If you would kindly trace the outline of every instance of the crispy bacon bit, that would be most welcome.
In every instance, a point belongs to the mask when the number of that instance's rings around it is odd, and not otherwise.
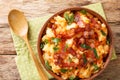
[[[91,19],[92,17],[93,19],[93,15],[89,13],[87,13],[87,17]]]
[[[79,65],[73,62],[70,63],[63,63],[62,67],[64,68],[65,67],[70,67],[75,68]]]
[[[97,23],[93,17],[91,20],[91,24],[92,22],[94,26],[96,23]]]
[[[78,24],[80,28],[85,28],[85,25],[83,21],[81,20],[80,20],[76,23]]]
[[[87,58],[90,58],[94,60],[95,61],[96,60],[93,50],[86,50],[86,54],[85,52]]]
[[[55,20],[53,19],[50,20],[51,23],[55,23]]]
[[[84,36],[85,38],[89,38],[89,32],[88,31],[84,31]]]
[[[84,37],[80,38],[78,43],[81,44],[85,43],[85,39],[83,38]]]
[[[78,22],[80,18],[80,15],[77,11],[75,14],[75,21]]]
[[[95,41],[95,47],[99,46],[100,42],[99,41]]]
[[[52,23],[48,23],[47,25],[50,29],[52,27]]]
[[[76,51],[72,48],[69,48],[68,53],[72,54],[74,57],[76,55]]]
[[[54,24],[52,26],[53,31],[54,30],[58,27]]]
[[[99,29],[99,31],[101,27],[100,24],[95,24],[95,28]]]
[[[94,30],[90,30],[92,31],[89,31],[89,33],[92,37],[94,34]]]
[[[90,46],[91,48],[95,48],[95,47],[94,43],[91,43]]]
[[[68,30],[66,35],[70,37],[74,36],[75,34],[75,29],[71,29],[69,30]]]
[[[84,28],[76,28],[75,31],[76,34],[84,31]]]

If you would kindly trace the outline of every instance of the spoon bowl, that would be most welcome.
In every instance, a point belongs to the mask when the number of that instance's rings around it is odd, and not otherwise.
[[[14,32],[15,33],[21,37],[22,37],[27,34],[28,30],[28,26],[27,21],[22,12],[21,12],[17,10],[13,10],[9,13],[8,17],[9,15],[8,21],[9,19],[10,24],[9,22],[10,26]]]

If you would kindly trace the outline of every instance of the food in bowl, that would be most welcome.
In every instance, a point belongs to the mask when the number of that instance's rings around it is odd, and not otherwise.
[[[63,79],[67,79],[72,80],[76,78],[85,79],[87,79],[98,72],[102,69],[103,69],[107,58],[109,54],[110,48],[109,44],[110,44],[108,33],[107,25],[98,18],[85,9],[80,9],[82,10],[67,10],[60,14],[58,14],[52,17],[47,23],[41,38],[40,46],[42,54],[42,57],[44,61],[46,67],[54,73],[59,76]]]

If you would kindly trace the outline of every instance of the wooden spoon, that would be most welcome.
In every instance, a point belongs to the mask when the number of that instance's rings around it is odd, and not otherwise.
[[[26,19],[22,12],[21,12],[17,10],[11,10],[8,16],[8,20],[10,27],[16,35],[20,36],[26,43],[27,45],[33,60],[38,71],[40,77],[41,75],[41,79],[44,80],[48,80],[48,79],[43,70],[42,67],[39,62],[32,49],[30,45],[27,37],[28,29],[28,24]]]

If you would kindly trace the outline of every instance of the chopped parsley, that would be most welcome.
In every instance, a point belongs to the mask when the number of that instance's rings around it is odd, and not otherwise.
[[[45,44],[46,43],[42,42],[40,44],[40,48],[43,49]]]
[[[68,47],[68,44],[65,44],[64,51],[65,53]]]
[[[69,56],[68,61],[71,62],[72,62],[72,60]]]
[[[93,48],[93,51],[96,58],[99,58],[97,52],[95,48]]]
[[[45,39],[44,42],[46,44],[49,42],[48,39]]]
[[[49,41],[46,39],[40,43],[40,48],[43,49],[45,44],[47,44]]]
[[[59,38],[52,38],[52,42],[56,43],[55,44],[55,45],[59,45],[57,44],[62,40]]]
[[[86,14],[88,12],[86,10],[82,10],[80,11],[82,14]]]
[[[45,62],[46,67],[50,70],[53,68],[50,66],[48,61]]]
[[[87,63],[87,59],[85,54],[83,54],[83,61],[85,65]]]
[[[69,70],[67,69],[60,69],[60,71],[63,73],[65,73]]]
[[[93,63],[94,69],[95,71],[99,70],[99,67],[97,66],[98,65]]]
[[[69,79],[70,80],[74,80],[76,78],[74,76],[70,76]]]
[[[101,34],[104,36],[106,36],[106,33],[102,30],[101,29]]]
[[[53,49],[55,52],[59,50],[60,49],[56,46],[54,46]]]
[[[74,20],[74,14],[73,13],[65,12],[64,15],[64,17],[68,23],[69,24],[71,24]]]
[[[87,49],[91,49],[91,47],[89,45],[85,44],[84,44],[79,45],[83,48]]]
[[[83,48],[93,50],[94,54],[96,58],[99,58],[97,52],[95,48],[91,48],[90,46],[85,44],[84,44],[79,45]]]
[[[74,80],[80,80],[78,76],[76,77],[75,78]]]
[[[106,42],[109,46],[110,43],[110,39],[108,38]]]

